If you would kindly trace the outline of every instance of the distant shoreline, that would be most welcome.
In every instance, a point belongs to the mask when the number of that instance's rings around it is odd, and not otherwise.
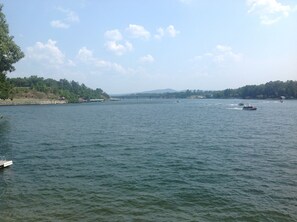
[[[7,100],[0,100],[0,107],[3,106],[12,106],[31,105],[52,105],[67,104],[71,104],[64,100],[58,100],[52,99],[54,100],[46,99],[38,99],[30,98],[32,99],[22,98],[17,98],[19,99]],[[212,100],[215,99],[222,100],[220,99],[227,100],[233,99],[240,100],[264,100],[268,101],[266,100],[276,101],[280,99],[275,98],[259,99],[251,98],[247,99],[239,98],[199,98],[201,99],[195,98],[150,98],[153,99],[160,99],[165,100],[163,99],[176,100],[184,99],[187,100],[203,100],[208,99]],[[126,98],[123,100],[131,100],[136,99],[136,98]],[[137,98],[140,99],[144,99],[145,100],[149,98]],[[285,99],[288,100],[297,100],[295,99]],[[82,102],[80,103],[84,103],[86,102]]]
[[[58,100],[40,99],[15,99],[11,100],[0,100],[0,106],[9,106],[26,105],[41,105],[58,104],[67,104],[67,101],[63,100]]]

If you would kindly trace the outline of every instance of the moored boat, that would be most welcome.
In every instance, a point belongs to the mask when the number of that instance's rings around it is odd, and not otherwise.
[[[3,168],[7,167],[13,164],[13,161],[11,160],[0,160],[0,169]]]

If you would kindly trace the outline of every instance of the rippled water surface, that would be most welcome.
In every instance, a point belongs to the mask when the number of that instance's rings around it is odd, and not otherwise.
[[[258,106],[258,111],[242,111],[237,105],[240,100],[182,100],[178,102],[174,100],[123,100],[125,101],[88,104],[0,107],[0,112],[5,117],[0,123],[0,155],[13,160],[15,165],[0,171],[0,213],[1,221],[297,221],[297,101],[244,101]]]

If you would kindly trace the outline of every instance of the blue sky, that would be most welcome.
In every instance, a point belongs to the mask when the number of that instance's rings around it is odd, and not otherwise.
[[[259,84],[276,80],[297,80],[297,0],[149,0],[145,1],[129,0],[28,0],[24,1],[14,0],[2,0],[3,8],[12,35],[25,54],[25,58],[20,61],[15,65],[16,69],[9,77],[20,77],[36,75],[46,78],[75,80],[92,88],[100,88],[111,94],[137,92],[146,90],[170,88],[178,90],[193,89],[211,90],[240,87],[249,84]]]

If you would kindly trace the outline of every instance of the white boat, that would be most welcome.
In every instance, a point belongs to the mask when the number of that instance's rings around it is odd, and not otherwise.
[[[258,109],[254,106],[250,105],[244,105],[243,108],[243,110],[256,110]]]
[[[11,160],[0,160],[0,169],[3,168],[11,166],[13,163],[13,161]]]

